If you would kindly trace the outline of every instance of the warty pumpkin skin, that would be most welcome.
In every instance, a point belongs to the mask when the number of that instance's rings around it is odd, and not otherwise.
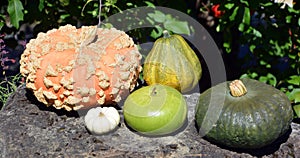
[[[187,92],[191,90],[197,86],[202,74],[202,70],[200,62],[196,54],[184,39],[182,36],[175,34],[169,35],[168,31],[164,31],[164,37],[157,39],[154,44],[151,50],[147,56],[144,63],[143,72],[145,81],[149,85],[157,84],[161,84],[173,87],[181,92]]]
[[[119,102],[122,99],[135,87],[136,81],[142,68],[140,65],[141,55],[133,41],[126,33],[115,29],[103,29],[96,26],[84,26],[78,29],[70,24],[59,28],[50,30],[45,33],[39,33],[36,39],[33,39],[28,43],[20,61],[20,71],[22,75],[26,77],[26,87],[32,91],[38,100],[48,106],[53,106],[58,109],[75,110]]]
[[[241,86],[239,81],[225,82],[217,85],[209,89],[202,94],[199,99],[198,104],[196,107],[196,122],[200,130],[199,129],[200,134],[205,136],[209,141],[230,147],[247,149],[263,147],[275,141],[279,137],[283,135],[290,128],[290,124],[293,118],[293,113],[290,102],[286,95],[278,89],[264,83],[251,79],[241,79],[242,83],[244,83],[245,87]],[[211,108],[213,114],[209,116],[205,116],[208,111],[208,108]],[[212,121],[214,117],[219,117],[216,122]],[[223,97],[225,96],[225,100],[219,99]],[[209,105],[211,101],[213,104]]]

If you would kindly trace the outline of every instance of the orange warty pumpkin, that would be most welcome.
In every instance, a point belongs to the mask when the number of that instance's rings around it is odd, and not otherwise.
[[[46,33],[39,33],[36,39],[33,39],[28,43],[20,61],[21,66],[20,69],[22,75],[26,77],[26,87],[34,92],[37,99],[48,106],[53,106],[58,109],[75,110],[82,108],[89,108],[94,106],[114,103],[118,102],[122,99],[135,87],[138,76],[142,69],[140,63],[141,55],[133,41],[126,33],[115,29],[104,29],[93,26],[85,26],[79,29],[71,25],[67,25],[59,28],[51,30]]]

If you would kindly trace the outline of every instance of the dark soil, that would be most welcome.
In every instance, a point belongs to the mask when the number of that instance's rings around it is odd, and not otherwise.
[[[195,105],[200,93],[194,93],[190,95],[185,95],[189,109],[189,114],[187,124],[179,133],[168,136],[160,137],[146,137],[138,134],[128,128],[122,119],[118,127],[114,132],[104,135],[99,136],[90,134],[85,128],[83,118],[84,112],[68,112],[48,107],[36,101],[34,97],[30,92],[26,90],[24,85],[21,85],[14,94],[10,97],[5,106],[4,110],[0,112],[0,149],[1,157],[177,157],[185,157],[189,158],[198,157],[290,157],[300,157],[300,124],[293,122],[290,131],[271,145],[261,149],[253,150],[245,150],[231,149],[213,144],[200,137],[195,126],[193,117]]]

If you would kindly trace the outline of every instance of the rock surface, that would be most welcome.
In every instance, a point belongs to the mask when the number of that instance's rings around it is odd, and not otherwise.
[[[125,124],[123,118],[118,128],[114,132],[104,135],[93,135],[88,132],[84,125],[83,117],[84,112],[72,112],[60,111],[42,104],[36,101],[31,92],[27,91],[22,84],[13,95],[11,95],[5,106],[4,110],[0,112],[0,151],[1,157],[185,157],[189,158],[196,157],[293,157],[300,157],[300,125],[292,122],[291,129],[287,134],[271,145],[259,150],[244,150],[230,149],[212,144],[199,136],[193,119],[195,106],[199,95],[197,92],[190,95],[185,95],[189,109],[188,121],[184,129],[180,132],[171,136],[159,137],[146,137],[138,134],[130,130]]]

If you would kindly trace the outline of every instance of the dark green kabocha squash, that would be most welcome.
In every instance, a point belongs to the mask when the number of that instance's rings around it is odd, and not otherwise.
[[[207,90],[200,96],[196,110],[196,122],[199,129],[199,134],[206,137],[206,139],[214,143],[230,147],[248,149],[260,148],[264,146],[268,145],[284,134],[290,128],[290,124],[293,118],[293,113],[290,102],[286,95],[278,89],[264,83],[251,79],[243,79],[230,82],[221,83]]]

